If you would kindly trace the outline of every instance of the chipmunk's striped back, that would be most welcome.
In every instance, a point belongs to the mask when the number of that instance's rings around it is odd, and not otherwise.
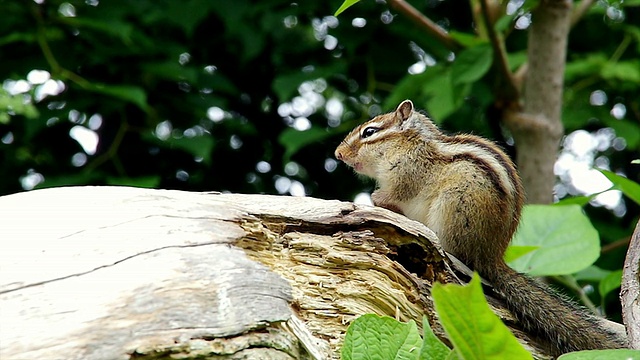
[[[444,249],[457,257],[490,281],[519,321],[528,331],[547,340],[550,354],[556,355],[575,350],[623,347],[625,342],[623,338],[602,328],[599,319],[560,297],[546,287],[508,267],[503,258],[507,247],[518,225],[524,201],[524,190],[513,163],[500,148],[488,140],[472,135],[445,136],[424,114],[414,111],[412,102],[405,100],[394,112],[378,116],[354,129],[336,149],[335,155],[358,172],[376,179],[379,187],[371,196],[374,204],[403,214],[426,225],[436,233]]]
[[[425,148],[422,160],[441,163],[466,162],[473,164],[489,178],[497,191],[507,198],[512,199],[512,205],[511,210],[519,213],[524,201],[524,192],[514,165],[507,155],[496,145],[485,139],[471,135],[463,135],[447,136],[438,129],[427,116],[413,110],[413,105],[409,102],[403,102],[395,112],[380,115],[369,121],[360,125],[351,131],[336,150],[336,157],[354,168],[359,172],[373,177],[379,180],[374,171],[362,172],[366,167],[364,163],[373,160],[368,158],[366,149],[383,142],[402,147],[402,143],[411,144]],[[383,159],[385,154],[378,154]]]

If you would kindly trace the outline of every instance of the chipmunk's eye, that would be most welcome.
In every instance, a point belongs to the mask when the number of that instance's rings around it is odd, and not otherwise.
[[[375,127],[368,127],[364,129],[361,135],[361,136],[363,139],[371,136],[380,130],[379,128]]]

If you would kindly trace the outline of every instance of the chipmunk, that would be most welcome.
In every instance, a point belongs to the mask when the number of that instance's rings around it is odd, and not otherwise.
[[[415,110],[411,100],[405,100],[391,113],[380,115],[354,129],[336,149],[335,156],[359,173],[375,179],[379,187],[371,196],[375,205],[393,210],[424,224],[436,233],[444,249],[481,274],[501,296],[509,309],[526,330],[548,341],[548,351],[556,356],[566,352],[589,349],[620,348],[625,346],[625,340],[601,326],[600,319],[560,296],[544,285],[510,268],[504,261],[504,253],[518,226],[525,198],[523,186],[512,161],[497,145],[481,137],[465,134],[449,136],[441,132],[428,117]]]

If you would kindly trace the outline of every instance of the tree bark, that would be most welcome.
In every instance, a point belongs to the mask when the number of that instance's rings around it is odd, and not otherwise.
[[[278,196],[202,193],[117,187],[70,187],[35,191],[0,197],[0,359],[137,359],[217,357],[231,359],[337,359],[348,323],[365,312],[392,316],[404,321],[415,320],[421,328],[424,314],[439,337],[447,340],[433,309],[430,288],[434,282],[458,283],[467,278],[461,266],[454,265],[441,249],[434,234],[423,225],[385,209],[317,199]],[[535,339],[520,331],[512,316],[489,296],[491,307],[508,325],[520,340],[538,358],[546,358]]]
[[[561,118],[566,50],[572,12],[572,0],[542,0],[539,5],[532,13],[532,22],[529,32],[528,55],[528,65],[523,95],[524,109],[505,113],[504,123],[511,132],[517,145],[517,155],[516,162],[526,190],[528,203],[550,203],[553,199],[553,188],[555,184],[555,175],[553,170],[560,142],[564,131]]]
[[[630,348],[640,350],[640,221],[639,221],[632,236],[624,265],[620,296],[622,307],[622,314],[624,322],[627,326],[627,334]]]

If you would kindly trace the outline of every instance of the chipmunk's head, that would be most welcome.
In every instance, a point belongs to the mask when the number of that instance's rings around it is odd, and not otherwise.
[[[414,110],[413,103],[409,100],[405,100],[392,112],[378,116],[352,130],[337,148],[335,152],[336,158],[344,162],[357,172],[370,177],[378,179],[381,171],[388,169],[388,166],[398,154],[407,149],[410,142],[415,140],[422,141],[438,138],[442,134],[426,116]]]

